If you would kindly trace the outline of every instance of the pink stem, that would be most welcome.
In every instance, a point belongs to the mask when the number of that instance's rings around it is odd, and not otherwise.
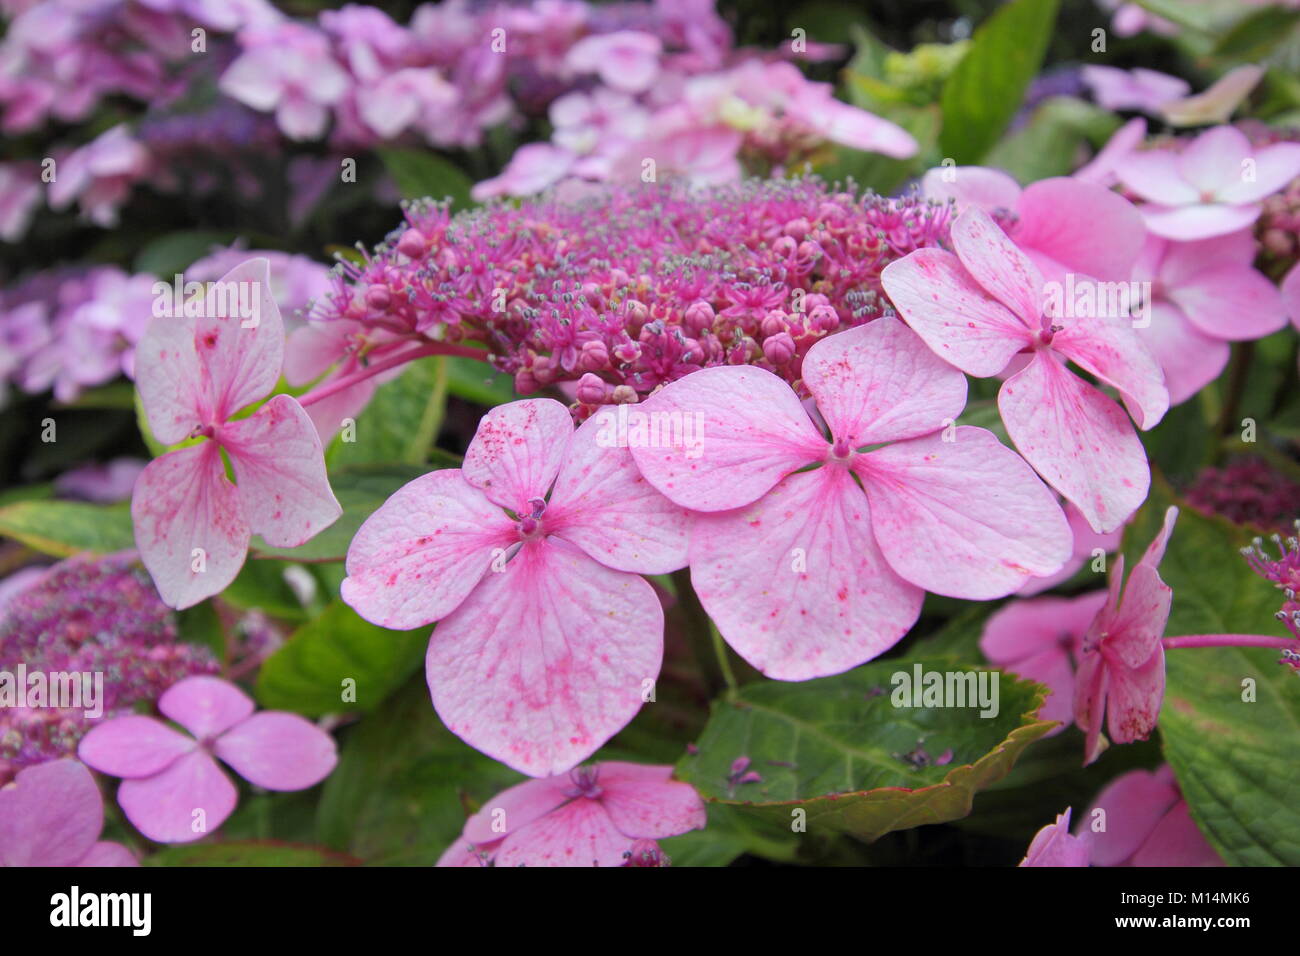
[[[453,355],[485,361],[487,356],[485,351],[469,347],[438,343],[428,343],[376,361],[355,372],[324,383],[298,398],[298,403],[305,407],[353,386],[371,377],[421,357],[436,355]]]
[[[1195,647],[1262,647],[1282,649],[1300,649],[1300,643],[1297,639],[1259,635],[1233,634],[1203,634],[1169,637],[1163,638],[1163,646],[1167,649]]]

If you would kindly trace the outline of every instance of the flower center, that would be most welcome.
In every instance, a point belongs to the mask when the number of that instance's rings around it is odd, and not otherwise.
[[[842,464],[846,464],[854,457],[854,452],[847,440],[841,437],[837,437],[832,446],[827,458],[827,462],[834,462]]]
[[[540,537],[543,533],[542,517],[546,509],[546,501],[541,498],[533,498],[528,502],[532,509],[531,513],[522,516],[517,523],[520,538],[525,540]]]
[[[583,797],[589,799],[597,799],[603,795],[603,789],[598,785],[599,767],[593,765],[573,769],[570,773],[571,787],[564,792],[566,796],[572,798]]]

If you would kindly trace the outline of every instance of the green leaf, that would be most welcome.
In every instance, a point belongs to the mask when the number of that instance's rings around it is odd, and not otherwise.
[[[373,864],[431,866],[460,833],[469,814],[494,795],[526,778],[468,747],[445,728],[434,713],[423,678],[415,680],[352,730],[341,747],[339,764],[325,783],[318,814],[318,837],[325,845],[351,854]]]
[[[197,230],[170,233],[151,240],[139,251],[134,260],[134,272],[139,273],[151,273],[171,283],[176,274],[183,274],[194,262],[209,255],[215,248],[228,246],[237,236],[229,231],[205,231]]]
[[[40,552],[58,557],[67,557],[80,552],[109,553],[135,547],[134,532],[128,505],[98,505],[80,502],[45,500],[18,501],[0,509],[0,536],[12,538]]]
[[[261,555],[280,557],[299,562],[340,561],[346,557],[347,548],[360,525],[401,486],[430,470],[422,465],[355,465],[332,472],[329,477],[332,488],[344,511],[336,522],[309,541],[296,548],[271,548],[259,537],[253,538],[253,548]]]
[[[1288,9],[1278,6],[1269,6],[1248,14],[1235,24],[1219,38],[1214,50],[1216,55],[1249,62],[1257,62],[1269,55],[1276,47],[1290,38],[1300,20],[1300,10]]]
[[[1049,98],[1036,108],[1025,126],[999,142],[990,150],[985,159],[985,164],[1006,170],[1022,183],[1027,184],[1041,179],[1069,174],[1078,164],[1080,149],[1085,142],[1104,143],[1119,125],[1119,119],[1112,114],[1071,97],[1060,96]]]
[[[1240,865],[1300,865],[1300,808],[1294,796],[1300,791],[1300,678],[1278,662],[1279,652],[1266,649],[1178,648],[1166,654],[1167,684],[1159,724],[1165,754],[1202,832],[1228,862]],[[1286,632],[1273,616],[1282,603],[1282,593],[1251,572],[1236,550],[1248,541],[1250,532],[1182,505],[1159,572],[1174,593],[1167,634],[1241,633],[1283,636]],[[1154,536],[1168,504],[1178,503],[1166,483],[1156,476],[1149,499],[1124,535],[1128,560],[1136,560]],[[1253,681],[1255,701],[1243,700],[1246,681]]]
[[[514,401],[516,397],[511,376],[497,371],[484,362],[464,357],[452,357],[447,360],[448,383],[447,388],[450,393],[460,398],[490,407]]]
[[[842,675],[798,683],[767,682],[745,686],[715,705],[696,753],[678,764],[678,777],[693,784],[710,801],[789,829],[796,809],[805,810],[808,833],[845,832],[870,841],[894,830],[958,819],[969,813],[975,793],[1006,775],[1021,752],[1055,725],[1034,716],[1045,694],[1039,685],[986,669],[960,666],[948,657],[912,661],[893,660],[869,664]],[[892,702],[895,673],[912,674],[915,663],[927,671],[984,671],[999,681],[998,714],[981,719],[978,708],[895,707]],[[762,776],[758,783],[735,783],[732,762],[748,757],[748,769]],[[922,752],[934,759],[951,748],[952,760],[944,766],[922,765]]]
[[[441,425],[446,401],[447,378],[446,359],[440,356],[431,356],[411,363],[397,379],[381,385],[355,423],[355,441],[342,441],[342,435],[336,437],[329,450],[328,461],[331,466],[391,462],[421,464],[427,461]]]
[[[264,707],[287,710],[313,717],[342,712],[374,710],[420,667],[430,637],[427,627],[403,632],[384,629],[361,619],[352,608],[340,602],[329,605],[321,615],[297,629],[284,644],[262,664],[256,686],[257,697]],[[352,700],[344,700],[345,682],[352,691]]]
[[[345,855],[322,848],[274,841],[233,841],[196,845],[167,847],[143,860],[145,866],[172,867],[308,867],[356,865],[358,861]]]
[[[236,579],[221,593],[222,600],[242,610],[259,610],[275,617],[291,620],[305,620],[306,611],[285,579],[284,572],[288,565],[284,562],[259,559],[246,560]]]
[[[396,182],[403,197],[409,199],[431,198],[438,200],[450,197],[456,209],[464,209],[474,205],[470,197],[471,181],[467,175],[446,159],[430,151],[413,149],[379,149],[379,154],[387,170]]]
[[[1057,11],[1057,0],[1014,0],[1003,5],[975,32],[972,45],[944,87],[942,97],[943,126],[940,136],[940,147],[945,156],[953,158],[959,165],[979,162],[993,145],[1022,104],[1027,87],[1040,68],[1052,31]]]

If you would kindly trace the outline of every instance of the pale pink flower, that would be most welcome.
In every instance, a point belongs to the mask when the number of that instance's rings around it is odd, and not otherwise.
[[[1020,866],[1025,867],[1087,867],[1089,858],[1089,846],[1086,838],[1074,836],[1069,833],[1071,811],[1068,807],[1065,812],[1059,815],[1055,822],[1044,827],[1035,835]]]
[[[1163,369],[1172,406],[1187,400],[1220,375],[1230,356],[1229,342],[1256,340],[1279,330],[1287,323],[1280,291],[1252,266],[1258,246],[1250,229],[1193,242],[1173,242],[1151,234],[1133,268],[1133,280],[1150,284],[1150,324],[1134,326]]]
[[[341,596],[365,618],[387,628],[408,629],[439,621],[428,647],[426,672],[434,706],[450,730],[492,757],[534,777],[564,772],[589,756],[638,712],[646,683],[657,678],[662,658],[663,616],[659,599],[641,575],[667,573],[685,565],[687,517],[639,476],[628,449],[610,446],[594,417],[575,430],[567,408],[554,400],[536,398],[495,407],[482,419],[461,468],[436,471],[407,484],[365,521],[350,545]]]
[[[122,844],[99,840],[103,824],[103,805],[98,786],[85,766],[71,759],[61,759],[32,766],[20,771],[12,782],[0,788],[0,867],[132,867],[138,865],[134,856]]]
[[[673,780],[671,766],[652,766],[610,761],[573,770],[569,773],[523,782],[487,801],[466,823],[462,836],[443,854],[437,865],[443,867],[491,865],[499,866],[614,867],[629,865],[634,855],[649,853],[647,842],[677,835],[706,826],[706,811],[702,800],[691,785]]]
[[[655,35],[638,31],[627,30],[584,37],[571,47],[565,59],[565,67],[578,74],[597,74],[606,86],[626,93],[640,93],[648,90],[659,76],[662,41]]]
[[[0,163],[0,241],[15,242],[25,234],[41,198],[41,191],[35,165],[22,163]]]
[[[1143,143],[1147,133],[1147,122],[1139,117],[1131,120],[1118,129],[1091,161],[1074,172],[1071,177],[1076,180],[1106,187],[1114,186],[1118,181],[1114,171],[1117,163]]]
[[[99,226],[107,228],[117,225],[118,208],[128,196],[132,185],[147,173],[150,163],[149,153],[124,124],[118,124],[57,163],[55,179],[49,185],[48,196],[50,204],[54,209],[63,209],[75,199],[84,215]]]
[[[224,72],[218,83],[221,92],[258,111],[275,113],[278,125],[284,134],[293,140],[314,140],[324,135],[329,119],[329,108],[343,98],[351,82],[348,74],[335,60],[325,35],[303,24],[288,22],[265,29],[249,31],[240,36],[245,50]]]
[[[1146,454],[1132,424],[1117,403],[1064,367],[1067,359],[1118,390],[1137,423],[1146,430],[1159,422],[1169,406],[1161,369],[1131,326],[1131,318],[1108,315],[1099,307],[1092,316],[1047,314],[1073,310],[1051,308],[1044,273],[981,209],[969,207],[951,228],[955,254],[939,249],[920,249],[884,268],[881,282],[898,312],[939,356],[971,375],[986,377],[1001,374],[1021,351],[1030,353],[1027,362],[1000,387],[999,407],[1006,430],[1019,451],[1044,479],[1081,510],[1094,530],[1108,533],[1121,525],[1145,499],[1151,479]],[[1081,285],[1092,281],[1097,273],[1077,277]],[[1082,258],[1105,259],[1101,249]]]
[[[952,425],[966,402],[966,381],[959,372],[932,354],[917,336],[894,318],[881,318],[813,344],[802,364],[803,379],[831,436],[823,436],[792,389],[774,374],[755,367],[722,366],[703,369],[671,383],[635,409],[653,420],[697,422],[698,442],[631,448],[645,478],[677,504],[705,514],[695,516],[690,548],[691,579],[702,602],[727,642],[760,671],[779,680],[803,680],[841,672],[884,653],[909,630],[919,613],[924,591],[977,600],[1001,597],[1021,586],[1029,575],[1054,573],[1070,554],[1070,532],[1056,500],[1021,459],[984,429]],[[602,410],[594,419],[617,417],[613,410]]]
[[[1084,636],[1106,598],[1106,591],[1095,591],[1073,598],[1040,598],[1012,601],[1000,609],[987,620],[979,647],[989,662],[1001,669],[1048,686],[1051,692],[1038,714],[1041,719],[1062,722],[1051,734],[1059,733],[1073,721],[1073,710],[1075,661]]]
[[[1080,649],[1074,700],[1075,721],[1086,734],[1085,765],[1095,761],[1106,745],[1101,733],[1104,718],[1112,743],[1128,743],[1147,738],[1156,725],[1165,687],[1165,664],[1162,640],[1171,605],[1172,589],[1162,581],[1157,570],[1177,518],[1178,508],[1168,508],[1161,529],[1124,584],[1124,557],[1119,554],[1111,571],[1106,601],[1087,631]]]
[[[166,604],[181,610],[223,590],[238,574],[254,531],[275,547],[297,547],[337,519],[342,511],[328,485],[320,439],[308,415],[293,397],[276,394],[249,417],[233,421],[238,410],[266,398],[276,387],[283,363],[284,337],[280,314],[272,295],[268,260],[255,257],[229,271],[203,300],[200,318],[162,315],[152,321],[137,349],[136,385],[150,427],[157,440],[168,445],[199,437],[207,440],[170,451],[151,462],[138,478],[132,504],[137,546]],[[242,289],[257,321],[232,314],[222,290]],[[221,451],[230,458],[238,484],[228,481]]]
[[[1104,554],[1113,553],[1119,548],[1122,540],[1122,529],[1102,534],[1094,531],[1089,524],[1087,519],[1075,505],[1066,502],[1064,511],[1072,533],[1074,542],[1072,554],[1060,571],[1044,577],[1031,577],[1016,593],[1024,598],[1037,595],[1069,580],[1089,562],[1096,558],[1098,549]]]
[[[1256,149],[1236,127],[1218,126],[1205,131],[1179,152],[1157,149],[1130,153],[1115,165],[1115,172],[1121,183],[1148,203],[1140,208],[1148,230],[1168,239],[1195,240],[1232,233],[1254,223],[1262,211],[1261,201],[1279,190],[1300,174],[1300,144],[1283,142]]]
[[[149,839],[162,843],[182,843],[197,840],[220,827],[237,805],[238,790],[217,762],[217,757],[250,783],[268,790],[289,791],[310,788],[328,776],[338,760],[332,737],[298,714],[275,711],[255,712],[255,703],[236,686],[213,676],[194,676],[174,684],[158,699],[158,711],[193,735],[187,736],[160,720],[139,714],[117,717],[99,724],[83,737],[78,748],[78,757],[95,770],[124,779],[118,790],[118,802],[132,824]]]
[[[284,369],[285,380],[291,387],[300,388],[321,379],[318,384],[324,386],[360,371],[365,354],[375,345],[392,340],[391,334],[361,322],[348,319],[337,319],[329,321],[308,322],[293,331],[288,338]],[[316,428],[323,444],[331,440],[349,418],[355,419],[369,402],[378,386],[399,376],[406,369],[398,366],[388,371],[370,376],[313,403],[305,410]]]
[[[1300,331],[1300,264],[1296,264],[1283,279],[1280,289],[1282,297],[1284,310],[1295,327]]]
[[[545,143],[528,143],[518,149],[500,175],[477,183],[472,190],[472,198],[480,202],[493,197],[530,195],[541,192],[565,178],[571,171],[578,158],[571,150]]]
[[[1142,68],[1127,70],[1102,65],[1084,65],[1081,71],[1084,84],[1089,88],[1098,104],[1108,110],[1135,110],[1157,116],[1162,105],[1185,96],[1190,92],[1190,85],[1180,78],[1156,71]]]
[[[1191,817],[1187,803],[1180,794],[1173,772],[1167,764],[1154,771],[1134,770],[1115,778],[1098,796],[1087,814],[1078,824],[1079,832],[1089,832],[1090,859],[1093,865],[1106,867],[1125,866],[1147,867],[1192,866],[1224,866],[1223,861],[1202,834]],[[1093,820],[1105,822],[1104,829],[1093,826]],[[1104,810],[1104,818],[1097,814],[1097,810]]]

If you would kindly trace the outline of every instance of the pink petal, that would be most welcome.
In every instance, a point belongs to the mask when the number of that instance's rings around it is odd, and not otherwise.
[[[237,790],[210,755],[202,751],[194,751],[176,761],[162,773],[147,778],[124,780],[118,789],[118,802],[132,824],[149,839],[161,843],[182,843],[195,841],[218,829],[237,804]]]
[[[1052,729],[1046,736],[1053,736],[1065,730],[1073,720],[1074,674],[1072,662],[1068,654],[1055,650],[1048,650],[1008,664],[1001,669],[1044,685],[1050,690],[1038,714],[1039,719],[1059,722],[1061,726]]]
[[[494,858],[497,867],[529,866],[534,867],[619,867],[625,862],[623,855],[630,848],[632,840],[619,832],[599,800],[579,798],[572,801],[562,809],[547,815],[508,836],[501,844]]]
[[[200,740],[210,738],[227,730],[247,718],[256,709],[253,701],[235,685],[219,678],[201,675],[184,679],[171,687],[158,699],[158,709],[167,717],[184,727]]]
[[[706,826],[707,814],[703,801],[691,785],[671,780],[672,768],[607,761],[599,765],[598,783],[603,791],[601,801],[617,829],[627,837],[659,839],[677,835]]]
[[[13,781],[0,789],[0,867],[73,866],[89,852],[100,834],[103,823],[102,799],[91,773],[76,760],[62,759],[31,766],[19,771]]]
[[[523,514],[531,512],[530,499],[546,497],[557,475],[573,432],[573,421],[566,407],[553,399],[528,399],[494,407],[482,419],[465,455],[462,471],[465,480],[496,504]]]
[[[921,192],[927,198],[941,200],[950,198],[956,201],[958,213],[970,205],[991,213],[1000,210],[1010,211],[1014,209],[1023,190],[1013,177],[1000,170],[976,166],[948,166],[929,169],[921,178]]]
[[[573,784],[567,773],[555,776],[526,780],[492,797],[467,821],[463,831],[463,838],[473,845],[484,845],[500,841],[507,835],[548,814],[557,810],[572,799]]]
[[[1152,303],[1149,327],[1136,330],[1163,371],[1171,405],[1177,405],[1186,401],[1219,376],[1227,365],[1231,350],[1227,341],[1206,334],[1192,324],[1178,308],[1167,302]]]
[[[1226,124],[1213,127],[1200,134],[1177,155],[1178,175],[1200,194],[1215,194],[1216,198],[1225,199],[1221,194],[1240,181],[1244,160],[1252,155],[1253,149],[1247,137],[1235,127]]]
[[[201,392],[201,374],[194,339],[195,320],[163,315],[151,320],[135,352],[136,384],[149,427],[156,439],[166,445],[176,444],[188,437],[195,427],[203,424],[207,410]]]
[[[300,141],[317,139],[324,133],[329,117],[329,111],[322,105],[304,97],[295,95],[282,97],[276,110],[276,120],[281,130],[291,139]]]
[[[648,481],[675,503],[693,510],[711,512],[749,505],[787,474],[826,456],[829,447],[823,437],[817,432],[793,390],[774,374],[754,367],[726,366],[702,369],[673,382],[628,412],[640,412],[650,424],[690,416],[703,442],[696,448],[659,441],[657,447],[642,447],[629,435],[634,460]]]
[[[564,772],[589,756],[637,714],[647,682],[658,678],[662,655],[663,615],[659,600],[643,578],[608,569],[565,542],[552,538],[526,544],[499,572],[489,573],[466,600],[438,625],[430,644],[425,668],[434,706],[450,730],[479,750],[524,773],[539,776]]]
[[[1162,237],[1183,241],[1199,240],[1231,233],[1253,224],[1259,216],[1262,207],[1255,205],[1234,206],[1199,203],[1174,207],[1151,205],[1141,207],[1142,216],[1149,231]]]
[[[1220,867],[1226,864],[1205,838],[1191,817],[1188,804],[1181,798],[1157,824],[1146,841],[1130,861],[1134,867]]]
[[[1199,202],[1200,196],[1196,188],[1184,179],[1181,173],[1177,154],[1169,150],[1133,151],[1116,161],[1114,171],[1119,180],[1129,189],[1147,201],[1170,206],[1178,206]]]
[[[1024,191],[1016,208],[1019,218],[1013,233],[1017,246],[1045,255],[1070,271],[1109,281],[1128,280],[1133,261],[1141,248],[1145,231],[1141,215],[1135,206],[1117,193],[1100,186],[1067,178],[1053,178],[1031,184]]]
[[[1147,130],[1147,122],[1140,117],[1131,120],[1114,133],[1105,145],[1089,163],[1074,172],[1073,178],[1085,182],[1091,182],[1103,186],[1113,186],[1117,179],[1115,172],[1117,164],[1144,141]]]
[[[972,208],[961,214],[952,227],[953,246],[962,264],[980,286],[1024,322],[1031,329],[1042,313],[1041,292],[1044,278],[1028,256],[1010,240],[1000,226],[982,210]]]
[[[283,394],[274,396],[251,416],[223,427],[218,434],[234,468],[240,500],[251,530],[260,534],[273,547],[297,547],[336,521],[343,511],[331,490],[326,472],[320,437],[306,412],[294,398]]]
[[[1220,201],[1232,204],[1251,203],[1257,202],[1281,190],[1293,179],[1300,176],[1300,143],[1278,143],[1259,150],[1252,155],[1256,165],[1252,171],[1253,178],[1247,179],[1240,161],[1233,172],[1233,177],[1229,183],[1218,190],[1216,196]]]
[[[847,470],[840,465],[827,465],[812,472],[789,476],[751,506],[730,512],[697,517],[691,541],[691,577],[698,596],[724,638],[745,659],[764,674],[777,680],[803,680],[839,673],[884,653],[908,631],[919,614],[923,591],[898,577],[881,555],[873,533],[867,500]]]
[[[486,863],[482,854],[487,854],[488,858],[495,853],[497,846],[496,842],[486,845],[475,845],[463,838],[458,838],[442,855],[436,864],[437,867],[484,867]]]
[[[496,548],[500,557],[519,537],[504,513],[464,480],[459,469],[446,469],[423,475],[399,489],[363,523],[349,546],[346,567],[348,576],[341,584],[341,597],[366,619],[384,627],[401,630],[422,626],[444,617],[461,604],[491,566]]]
[[[1082,637],[1105,602],[1107,592],[1099,590],[1073,598],[1051,597],[1012,601],[1002,607],[987,620],[980,642],[980,648],[988,660],[998,666],[1009,665],[1053,648],[1058,649],[1068,663],[1070,650]]]
[[[899,314],[936,354],[965,372],[980,377],[996,375],[1004,369],[1011,358],[1031,341],[1032,334],[1028,325],[998,302],[994,301],[966,270],[955,255],[940,249],[920,249],[884,267],[881,279],[883,287]]]
[[[1023,460],[985,429],[963,426],[952,432],[953,442],[938,434],[896,443],[858,457],[853,465],[866,491],[877,542],[887,561],[901,577],[926,590],[954,597],[981,600],[1005,596],[1021,586],[1028,577],[1056,572],[1072,554],[1073,536],[1057,500]]]
[[[282,791],[302,790],[315,785],[329,775],[338,761],[334,738],[298,714],[271,711],[254,714],[220,736],[215,743],[215,754],[251,783],[269,790]]]
[[[603,441],[616,427],[617,410],[609,409],[592,416],[575,431],[543,519],[546,530],[578,546],[605,566],[621,571],[663,575],[686,565],[688,536],[688,513],[658,492],[640,473],[629,449]]]
[[[260,257],[250,259],[228,271],[206,295],[201,317],[197,318],[194,340],[212,413],[219,422],[228,419],[238,410],[263,398],[274,389],[279,379],[283,362],[284,340],[283,324],[272,293],[269,259]],[[241,306],[249,306],[252,314],[246,318],[239,314]],[[232,293],[239,294],[236,302]]]
[[[118,843],[109,841],[99,841],[92,847],[90,851],[75,864],[80,867],[112,867],[116,868],[127,867],[136,867],[140,865],[133,853],[124,846]]]
[[[1134,568],[1127,583],[1120,608],[1111,620],[1106,647],[1108,654],[1115,655],[1128,669],[1136,669],[1148,661],[1163,637],[1172,599],[1172,589],[1165,585],[1153,566],[1140,562]]]
[[[801,368],[804,380],[833,436],[854,447],[929,434],[951,424],[965,407],[967,388],[963,374],[933,353],[917,335],[896,318],[883,317],[864,325],[832,335],[812,345]]]
[[[1079,827],[1091,832],[1092,860],[1095,865],[1109,867],[1123,865],[1140,848],[1160,820],[1179,799],[1177,788],[1168,779],[1146,770],[1138,769],[1121,775],[1109,783],[1097,797]],[[1092,830],[1094,819],[1100,824],[1101,818],[1092,812],[1098,809],[1104,810],[1105,830]]]
[[[816,87],[804,87],[795,96],[790,106],[791,113],[827,140],[858,150],[878,153],[896,158],[908,158],[915,155],[919,149],[917,141],[903,128],[870,112],[840,101],[829,95],[822,95]]]
[[[118,777],[131,778],[151,776],[163,770],[181,756],[195,749],[196,742],[153,718],[140,715],[125,715],[97,724],[79,742],[77,755],[87,765],[103,773]]]
[[[1053,338],[1053,347],[1099,379],[1119,390],[1130,413],[1142,429],[1150,429],[1158,423],[1169,408],[1169,397],[1160,365],[1147,349],[1128,317],[1094,317],[1059,320],[1069,323]]]
[[[1003,384],[999,394],[999,409],[1009,435],[1022,455],[1044,479],[1078,507],[1096,532],[1110,532],[1119,527],[1145,500],[1151,479],[1145,452],[1127,416],[1114,401],[1064,368],[1044,352],[1038,352],[1027,367]]]
[[[1161,527],[1139,561],[1139,564],[1156,569],[1163,558],[1168,541],[1172,534],[1179,512],[1177,506],[1170,506],[1166,510]]]
[[[1234,341],[1258,339],[1277,331],[1286,324],[1286,314],[1279,291],[1268,278],[1247,264],[1219,262],[1202,269],[1194,275],[1180,276],[1167,286],[1169,299],[1180,308],[1189,321],[1201,331],[1216,338]],[[1183,246],[1174,246],[1168,259],[1176,259]]]
[[[1280,287],[1284,307],[1294,326],[1300,330],[1300,263],[1291,269],[1284,278]]]
[[[1084,867],[1088,865],[1089,845],[1084,838],[1073,836],[1069,833],[1070,813],[1069,809],[1058,816],[1055,822],[1044,827],[1035,835],[1020,866],[1025,867]]]
[[[1163,645],[1156,643],[1154,652],[1148,661],[1138,668],[1108,666],[1107,713],[1107,731],[1112,742],[1121,744],[1147,739],[1155,728],[1164,694],[1165,682],[1165,666]]]
[[[165,604],[182,610],[224,590],[238,574],[247,553],[250,532],[237,489],[226,477],[218,444],[205,440],[199,444],[166,453],[148,464],[136,480],[131,505],[137,548]]]

